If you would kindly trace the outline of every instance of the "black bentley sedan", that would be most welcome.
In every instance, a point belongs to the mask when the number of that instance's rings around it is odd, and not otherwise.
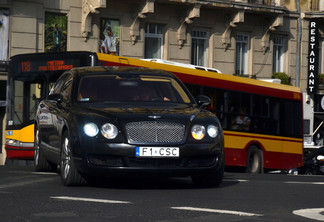
[[[217,186],[221,183],[224,172],[224,138],[222,129],[217,117],[203,108],[211,102],[207,96],[199,96],[196,101],[177,77],[166,71],[142,68],[122,67],[84,67],[71,69],[63,74],[54,85],[47,99],[40,102],[35,120],[34,162],[36,171],[49,171],[59,167],[62,183],[67,186],[72,185],[81,185],[91,178],[96,177],[109,177],[119,175],[129,175],[190,176],[195,184],[201,186]]]

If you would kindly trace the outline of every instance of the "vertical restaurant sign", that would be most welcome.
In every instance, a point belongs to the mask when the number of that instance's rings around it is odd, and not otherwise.
[[[308,70],[307,87],[307,91],[309,95],[313,95],[317,92],[318,86],[318,73],[319,61],[318,52],[319,44],[318,37],[319,39],[318,32],[318,22],[313,20],[311,20],[309,26],[309,40],[308,61]]]

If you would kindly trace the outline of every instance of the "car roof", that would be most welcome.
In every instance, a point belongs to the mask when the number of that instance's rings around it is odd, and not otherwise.
[[[73,73],[77,75],[99,74],[118,73],[140,74],[144,74],[160,76],[164,76],[173,78],[177,78],[171,73],[163,70],[146,68],[142,67],[138,67],[118,66],[96,66],[92,67],[79,67],[69,70]]]

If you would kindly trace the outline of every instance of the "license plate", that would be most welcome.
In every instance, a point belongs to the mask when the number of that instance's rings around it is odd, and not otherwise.
[[[139,157],[179,157],[179,148],[177,147],[136,147],[136,156]]]

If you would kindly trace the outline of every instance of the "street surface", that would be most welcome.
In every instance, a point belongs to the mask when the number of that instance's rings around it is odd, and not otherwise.
[[[55,173],[35,173],[32,166],[7,165],[0,167],[0,221],[58,221],[62,222],[116,221],[142,221],[178,222],[183,221],[189,222],[200,221],[282,221],[324,221],[324,176],[285,175],[281,174],[261,174],[257,175],[241,173],[225,173],[224,181],[219,188],[197,188],[193,186],[190,178],[173,178],[169,179],[141,178],[132,179],[124,178],[98,182],[94,184],[81,187],[64,187],[61,183],[59,175]]]

